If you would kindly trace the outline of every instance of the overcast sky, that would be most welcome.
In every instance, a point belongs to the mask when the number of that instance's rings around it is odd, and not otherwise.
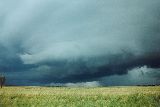
[[[64,85],[80,85],[84,84],[103,85],[126,85],[149,84],[160,84],[160,0],[91,0],[34,0],[16,0],[12,1],[8,0],[0,0],[0,72],[6,76],[7,80],[7,84],[20,85],[44,85],[49,84],[53,85],[57,84]]]

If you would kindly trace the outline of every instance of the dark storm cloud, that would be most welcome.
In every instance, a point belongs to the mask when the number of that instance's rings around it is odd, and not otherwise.
[[[155,69],[147,67],[148,66],[140,66],[142,67],[137,67],[132,69],[128,71],[128,74],[119,76],[120,75],[116,75],[104,77],[99,80],[100,82],[101,80],[101,85],[106,85],[104,86],[109,85],[156,85],[157,83],[157,86],[160,82],[160,69],[158,68]]]
[[[94,81],[102,77],[116,75],[126,75],[131,68],[140,67],[145,65],[148,67],[155,69],[160,68],[160,0],[136,0],[132,1],[124,0],[104,0],[100,1],[96,0],[84,0],[78,1],[72,0],[69,2],[66,0],[38,0],[40,1],[32,0],[22,1],[18,0],[14,1],[5,0],[5,1],[0,0],[0,72],[4,71],[10,80],[16,80],[12,83],[17,84],[20,79],[22,84],[31,84],[34,82],[47,84],[57,82],[71,82]]]

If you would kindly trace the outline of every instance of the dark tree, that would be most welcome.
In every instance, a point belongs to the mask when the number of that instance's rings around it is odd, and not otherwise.
[[[0,83],[1,89],[2,87],[5,83],[5,77],[6,76],[0,75]]]

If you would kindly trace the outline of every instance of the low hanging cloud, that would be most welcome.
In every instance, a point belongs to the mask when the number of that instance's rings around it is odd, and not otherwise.
[[[98,87],[102,85],[97,81],[93,81],[91,82],[85,82],[71,83],[51,83],[48,85],[45,86],[60,86],[65,87],[63,86],[68,87]]]
[[[100,1],[96,0],[84,0],[78,1],[72,0],[69,2],[65,0],[57,1],[59,0],[32,0],[22,1],[18,0],[14,1],[4,0],[6,1],[0,1],[0,72],[6,74],[10,80],[14,79],[15,80],[14,84],[18,84],[19,79],[24,82],[19,84],[43,83],[41,84],[57,83],[62,82],[60,83],[78,82],[78,83],[90,81],[95,81],[101,78],[116,75],[122,76],[127,74],[129,69],[140,67],[145,65],[150,68],[152,73],[155,74],[154,69],[160,69],[160,0],[136,0],[132,1],[124,0],[104,0]],[[17,76],[22,73],[22,77]],[[133,70],[130,72],[137,72]]]
[[[160,68],[155,68],[157,69],[150,68],[145,65],[146,66],[136,67],[134,68],[129,70],[127,74],[123,75],[117,75],[100,78],[102,79],[98,80],[102,82],[100,83],[105,86],[110,85],[159,85],[160,81]]]

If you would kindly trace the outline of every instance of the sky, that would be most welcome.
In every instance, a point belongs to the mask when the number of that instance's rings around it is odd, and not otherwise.
[[[6,84],[11,85],[41,85],[58,86],[56,85],[65,86],[101,86],[124,85],[137,85],[160,84],[160,0],[91,0],[33,0],[16,0],[12,1],[8,0],[0,0],[0,73],[6,76]]]

